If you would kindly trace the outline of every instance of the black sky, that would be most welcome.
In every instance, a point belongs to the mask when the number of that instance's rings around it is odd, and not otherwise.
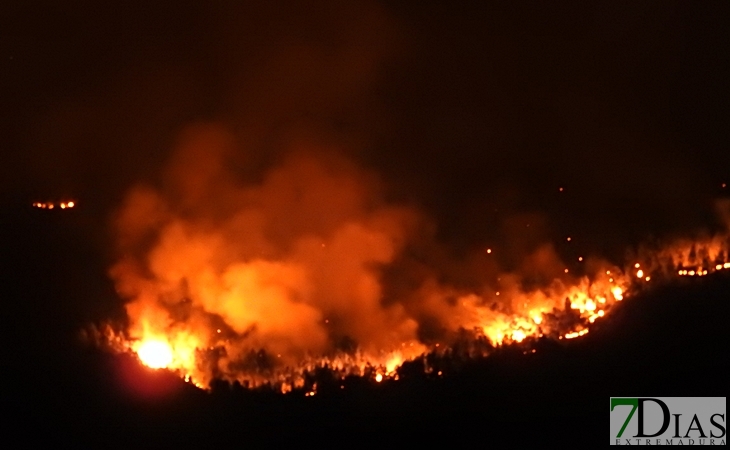
[[[721,193],[720,184],[728,179],[728,54],[728,8],[725,2],[486,2],[448,3],[406,1],[375,3],[301,2],[271,3],[127,2],[116,4],[82,2],[7,2],[1,7],[0,68],[3,198],[13,200],[73,194],[84,201],[101,223],[133,181],[156,177],[182,128],[199,121],[218,121],[235,130],[246,152],[246,170],[251,176],[275,159],[285,135],[302,131],[342,143],[342,151],[377,171],[389,184],[391,196],[424,207],[437,223],[441,239],[461,249],[507,239],[504,229],[535,215],[546,217],[536,239],[557,239],[571,232],[583,236],[588,250],[616,249],[656,235],[710,224],[712,199]]]

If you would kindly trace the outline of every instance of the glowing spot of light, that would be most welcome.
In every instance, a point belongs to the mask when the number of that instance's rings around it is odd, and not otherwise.
[[[172,349],[170,347],[168,343],[158,340],[149,340],[142,343],[138,349],[137,353],[142,363],[151,368],[158,369],[167,367],[172,363],[173,357]]]

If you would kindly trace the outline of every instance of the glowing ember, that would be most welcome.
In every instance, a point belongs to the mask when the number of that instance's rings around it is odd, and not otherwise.
[[[568,333],[563,337],[566,339],[573,339],[578,337],[583,336],[588,333],[589,329],[585,329],[575,332]]]
[[[616,300],[619,301],[623,300],[623,290],[619,287],[614,287],[611,292]]]
[[[74,201],[70,201],[66,202],[64,201],[62,202],[36,202],[32,203],[32,207],[40,209],[47,209],[51,210],[57,207],[61,209],[70,209],[75,207],[76,203]]]

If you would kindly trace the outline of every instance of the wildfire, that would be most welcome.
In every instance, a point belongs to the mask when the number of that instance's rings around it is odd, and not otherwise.
[[[642,290],[675,276],[702,276],[730,268],[727,236],[671,243],[659,250],[646,252],[622,267],[586,255],[562,259],[553,245],[546,244],[527,256],[531,264],[506,272],[493,267],[480,284],[457,287],[429,268],[400,295],[388,297],[382,268],[396,265],[408,257],[409,241],[424,221],[418,210],[385,204],[368,175],[347,162],[294,155],[252,185],[241,186],[215,150],[231,141],[216,130],[202,130],[192,136],[170,168],[164,189],[139,186],[130,191],[115,220],[120,258],[109,272],[126,304],[129,328],[113,335],[118,350],[136,353],[144,365],[178,372],[182,378],[205,388],[216,377],[253,386],[272,383],[286,393],[299,388],[314,396],[317,388],[308,384],[306,374],[325,367],[342,378],[354,374],[378,382],[399,379],[398,368],[425,355],[466,350],[469,355],[484,356],[502,345],[520,345],[528,354],[536,339],[571,340],[587,335],[592,325],[608,316],[616,305]],[[495,247],[480,248],[480,257],[494,264]],[[558,245],[579,245],[565,234]]]
[[[495,346],[524,343],[530,338],[551,335],[559,339],[572,340],[588,334],[590,325],[605,317],[615,303],[623,300],[631,288],[650,279],[649,272],[667,275],[667,268],[658,264],[656,260],[667,254],[674,254],[668,268],[693,265],[693,269],[679,269],[668,272],[683,276],[702,276],[717,271],[730,269],[730,262],[722,259],[728,254],[724,241],[693,242],[688,249],[679,244],[662,251],[644,263],[634,263],[625,272],[616,267],[601,270],[593,279],[581,278],[566,286],[563,281],[554,283],[552,287],[531,292],[508,292],[509,303],[522,306],[511,313],[492,311],[479,296],[468,295],[459,302],[459,326],[465,329],[473,329]],[[231,338],[219,327],[204,331],[176,329],[162,330],[149,320],[141,337],[135,340],[123,340],[127,349],[136,353],[142,363],[151,368],[176,370],[185,380],[204,388],[212,378],[205,365],[216,353],[225,349]],[[342,376],[371,374],[372,380],[379,383],[387,379],[398,379],[398,369],[404,363],[431,352],[445,351],[442,344],[435,343],[430,345],[414,340],[401,343],[398,349],[376,353],[359,351],[354,354],[339,352],[330,356],[308,357],[283,367],[256,374],[243,372],[233,377],[247,381],[248,385],[271,382],[278,384],[283,393],[304,386],[304,373],[326,366]],[[313,397],[317,392],[315,384],[305,395]],[[560,298],[565,300],[565,308],[560,307]],[[275,360],[281,360],[283,354],[277,354]],[[698,263],[698,252],[702,255]],[[567,321],[571,313],[574,318]]]
[[[568,287],[558,283],[548,290],[528,293],[512,292],[512,303],[521,304],[525,312],[499,313],[482,304],[482,299],[473,295],[463,298],[460,304],[461,328],[475,330],[477,334],[483,336],[494,346],[523,343],[529,338],[550,334],[561,339],[573,339],[589,333],[586,326],[604,317],[614,302],[622,300],[629,278],[621,275],[617,267],[607,273],[591,281],[585,278]],[[178,371],[183,378],[203,387],[211,380],[210,371],[204,367],[218,353],[230,347],[230,337],[223,338],[221,327],[209,331],[179,330],[164,330],[153,326],[150,320],[138,340],[129,342],[126,348],[136,353],[142,363],[152,368],[164,368]],[[309,358],[263,373],[242,373],[233,378],[240,377],[251,385],[273,381],[281,386],[282,393],[304,385],[303,374],[319,367],[327,367],[345,376],[353,374],[362,375],[373,369],[372,379],[379,383],[386,379],[398,379],[398,368],[404,363],[430,352],[443,351],[441,344],[426,345],[416,340],[399,344],[399,349],[380,353],[362,352],[351,354],[340,352],[334,355]],[[567,309],[561,308],[559,299],[566,299]],[[570,321],[566,321],[571,313],[576,317]],[[282,355],[277,353],[275,361],[281,360]],[[315,388],[308,395],[317,393]]]
[[[513,302],[530,307],[523,313],[497,314],[480,305],[480,299],[473,296],[465,299],[460,303],[464,312],[476,313],[477,320],[471,324],[495,346],[525,342],[528,337],[539,337],[549,333],[557,332],[557,337],[567,340],[579,338],[589,333],[589,325],[606,316],[614,303],[624,300],[628,288],[639,282],[646,282],[652,278],[647,274],[654,268],[654,272],[662,272],[666,270],[652,260],[645,264],[633,263],[634,277],[630,277],[616,267],[603,271],[594,280],[580,279],[575,285],[544,291],[511,293]],[[315,358],[303,366],[299,373],[318,367],[330,367],[344,374],[364,374],[370,366],[375,370],[372,380],[379,383],[387,378],[398,379],[397,370],[404,363],[429,352],[439,351],[439,343],[430,346],[417,342],[401,343],[401,350],[383,353],[382,357],[364,353],[353,356],[342,354],[332,357]],[[701,243],[693,242],[688,250],[677,244],[655,256],[673,252],[671,267],[695,267],[691,269],[682,268],[673,272],[681,276],[704,276],[710,273],[730,269],[730,262],[723,259],[728,253],[724,242],[708,242]],[[195,380],[188,371],[199,362],[195,359],[201,356],[205,349],[199,346],[187,349],[187,358],[176,356],[172,346],[164,339],[151,338],[139,342],[134,350],[145,365],[154,368],[164,368],[181,369],[186,379]],[[303,384],[301,377],[279,374],[273,377],[281,383],[283,393]],[[579,317],[574,325],[561,325],[560,317],[568,312],[556,306],[558,298],[565,298],[569,309]],[[464,321],[463,327],[470,326],[469,321]],[[316,387],[307,394],[315,395]],[[218,336],[221,332],[219,327],[215,332]],[[698,261],[698,252],[703,255]]]
[[[60,202],[36,202],[32,203],[33,208],[53,210],[54,208],[65,209],[70,209],[76,206],[76,201],[64,201]]]

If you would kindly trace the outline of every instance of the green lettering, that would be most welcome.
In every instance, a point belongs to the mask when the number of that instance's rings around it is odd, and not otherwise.
[[[638,407],[638,398],[611,398],[611,411],[613,411],[615,406],[619,406],[624,405],[629,406],[633,406],[622,427],[618,433],[617,438],[621,437],[626,427],[630,421],[634,413]]]

